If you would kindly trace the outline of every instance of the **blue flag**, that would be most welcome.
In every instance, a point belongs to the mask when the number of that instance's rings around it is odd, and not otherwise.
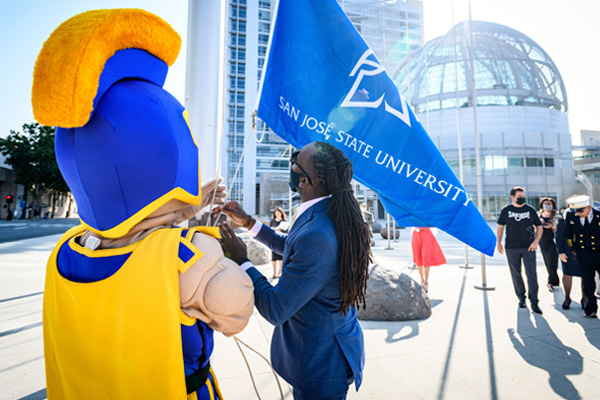
[[[449,166],[384,69],[335,0],[280,0],[259,100],[258,115],[271,129],[294,147],[299,148],[313,141],[326,141],[341,149],[353,163],[355,179],[375,191],[386,210],[402,226],[437,227],[479,251],[493,257],[496,237]]]

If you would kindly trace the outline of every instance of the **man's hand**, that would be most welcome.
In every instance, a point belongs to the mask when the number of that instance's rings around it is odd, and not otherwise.
[[[567,263],[568,258],[566,254],[564,253],[560,253],[559,256],[560,260],[564,263]]]
[[[500,254],[504,254],[504,250],[503,246],[499,241],[497,244],[497,249],[499,253]]]
[[[222,211],[231,218],[232,222],[240,226],[246,227],[249,229],[251,229],[253,225],[253,221],[251,217],[244,211],[240,204],[235,201],[229,201],[224,204],[217,207],[212,210],[213,214],[217,213]]]
[[[227,257],[231,259],[236,262],[241,258],[247,258],[247,247],[245,243],[236,235],[231,227],[225,222],[219,225],[220,231],[223,238],[221,245]]]
[[[532,242],[528,249],[528,251],[536,252],[535,251],[537,250],[538,246],[538,242],[534,241],[535,242]]]
[[[224,203],[227,197],[226,186],[221,184],[224,178],[220,177],[218,178],[214,178],[208,181],[201,187],[202,195],[201,208],[203,208],[210,205],[211,203],[216,206],[220,205]],[[216,187],[216,193],[214,192]]]

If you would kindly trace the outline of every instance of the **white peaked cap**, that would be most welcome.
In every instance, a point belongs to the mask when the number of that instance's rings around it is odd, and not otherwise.
[[[566,201],[568,205],[571,209],[580,209],[586,207],[590,205],[590,197],[587,195],[574,195],[566,200]]]

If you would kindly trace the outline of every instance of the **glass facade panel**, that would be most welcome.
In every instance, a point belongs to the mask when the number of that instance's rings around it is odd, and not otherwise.
[[[564,85],[554,63],[538,45],[522,33],[501,25],[488,22],[473,21],[474,63],[476,88],[486,93],[478,93],[478,105],[485,106],[512,105],[534,105],[567,112],[568,107],[565,95]],[[410,62],[411,80],[411,106],[417,110],[426,109],[433,111],[446,106],[448,102],[439,102],[437,108],[422,107],[423,102],[432,102],[432,96],[444,101],[448,98],[444,94],[455,91],[458,81],[460,96],[471,98],[472,94],[466,83],[471,81],[470,52],[470,36],[467,22],[461,22],[445,35],[429,42],[411,54]],[[408,57],[390,70],[390,76],[406,98],[408,84]],[[454,72],[454,41],[455,35],[458,72]]]

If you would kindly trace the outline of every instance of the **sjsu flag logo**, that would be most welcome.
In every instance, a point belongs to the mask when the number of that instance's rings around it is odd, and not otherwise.
[[[335,0],[280,0],[259,100],[258,115],[272,130],[296,148],[317,140],[326,141],[342,149],[354,165],[354,176],[356,180],[376,191],[386,210],[402,226],[435,226],[483,253],[492,257],[496,242],[495,235],[473,203],[470,197],[389,77],[384,69]]]

